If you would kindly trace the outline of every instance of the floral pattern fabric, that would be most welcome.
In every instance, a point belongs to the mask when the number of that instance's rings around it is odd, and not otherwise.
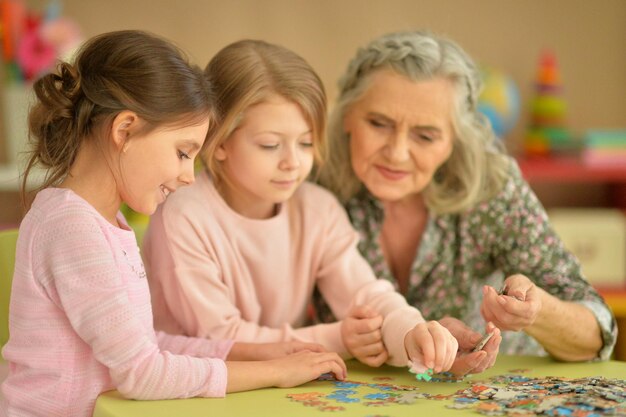
[[[427,320],[437,320],[447,316],[457,317],[476,331],[484,332],[485,323],[479,311],[482,300],[482,286],[486,284],[500,289],[505,277],[518,273],[525,275],[550,294],[563,300],[579,302],[592,310],[601,328],[604,345],[597,357],[608,360],[612,352],[617,334],[615,319],[602,298],[585,279],[577,259],[567,251],[549,223],[546,212],[529,186],[522,178],[516,164],[512,163],[511,177],[497,196],[461,214],[430,215],[412,266],[406,296],[408,302],[419,309]],[[392,282],[399,289],[396,281],[387,265],[379,243],[384,214],[381,203],[367,192],[362,192],[345,205],[352,223],[360,234],[359,250],[369,262],[378,277]],[[546,351],[532,338],[525,333],[506,331],[499,352],[506,354],[547,355]],[[320,319],[329,314],[318,298],[316,304]]]

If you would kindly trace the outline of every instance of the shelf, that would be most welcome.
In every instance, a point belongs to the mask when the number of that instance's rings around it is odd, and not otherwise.
[[[540,181],[547,182],[596,183],[626,183],[626,166],[598,166],[588,165],[582,162],[579,157],[569,156],[560,156],[558,157],[536,157],[530,158],[522,157],[518,158],[518,163],[523,174],[527,181],[536,182]]]

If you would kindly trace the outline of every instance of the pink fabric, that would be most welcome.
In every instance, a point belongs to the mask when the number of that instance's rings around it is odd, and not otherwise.
[[[132,231],[113,226],[97,213],[93,207],[69,190],[50,188],[39,193],[20,227],[10,307],[10,339],[2,352],[9,365],[9,376],[1,386],[4,397],[0,410],[10,416],[91,416],[97,396],[104,391],[117,389],[126,397],[138,399],[157,399],[225,395],[227,377],[224,359],[232,346],[232,341],[212,342],[202,339],[190,339],[158,333],[153,330],[149,291],[139,251]],[[120,213],[119,222],[126,224]]]
[[[388,281],[376,279],[369,265],[360,255],[356,247],[358,236],[352,227],[343,208],[329,192],[311,183],[304,183],[290,200],[282,205],[278,214],[268,220],[258,220],[242,217],[231,209],[220,196],[206,173],[201,173],[194,184],[176,192],[152,217],[143,245],[150,283],[156,328],[172,333],[215,339],[226,338],[244,342],[272,342],[298,340],[320,343],[328,349],[347,356],[340,332],[341,322],[304,327],[307,307],[316,283],[338,319],[345,317],[352,305],[367,303],[386,316],[383,328],[384,341],[391,353],[389,364],[405,367],[407,358],[403,343],[404,335],[416,324],[424,321],[419,311],[407,305],[404,297],[396,292]]]

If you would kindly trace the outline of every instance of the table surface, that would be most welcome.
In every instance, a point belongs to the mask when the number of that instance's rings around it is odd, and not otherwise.
[[[162,416],[182,416],[189,417],[228,416],[232,417],[245,416],[313,416],[320,417],[330,414],[314,406],[305,406],[303,403],[289,399],[288,394],[320,393],[327,395],[341,388],[337,387],[334,381],[315,381],[293,388],[271,388],[245,392],[228,394],[225,398],[197,398],[181,400],[149,401],[136,401],[123,399],[117,391],[110,391],[101,395],[98,399],[93,417]],[[495,366],[481,374],[471,376],[459,383],[418,381],[404,368],[397,368],[386,366],[379,368],[370,368],[353,360],[348,361],[348,380],[357,382],[402,385],[411,385],[419,388],[417,393],[440,394],[452,394],[458,390],[467,388],[473,382],[497,375],[507,374],[516,369],[529,369],[522,375],[537,377],[556,376],[573,378],[591,376],[626,379],[626,362],[616,361],[593,363],[567,363],[557,362],[549,358],[521,356],[500,356]],[[471,410],[455,410],[444,407],[452,400],[439,401],[428,399],[418,399],[412,404],[393,404],[377,407],[364,405],[371,400],[363,399],[364,395],[381,391],[362,385],[355,389],[359,392],[350,396],[361,400],[356,403],[340,403],[333,399],[319,397],[331,406],[342,406],[346,410],[330,413],[335,416],[361,416],[383,415],[393,417],[424,415],[451,416],[461,417],[478,414]],[[386,381],[379,378],[391,378]]]

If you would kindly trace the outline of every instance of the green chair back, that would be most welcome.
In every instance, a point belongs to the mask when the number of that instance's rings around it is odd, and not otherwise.
[[[8,340],[9,336],[9,330],[8,326],[9,320],[9,303],[11,290],[11,286],[14,270],[15,262],[16,246],[18,234],[18,229],[10,229],[0,231],[0,347],[4,346]]]

